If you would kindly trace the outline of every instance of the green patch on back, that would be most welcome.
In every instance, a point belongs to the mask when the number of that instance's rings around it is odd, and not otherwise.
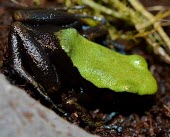
[[[144,58],[138,55],[123,55],[109,49],[86,39],[82,36],[74,29],[66,29],[60,31],[56,33],[56,37],[60,40],[59,41],[62,48],[67,54],[71,59],[74,65],[78,70],[83,78],[84,78],[92,83],[96,86],[100,88],[108,88],[116,92],[127,92],[136,93],[140,95],[154,94],[157,90],[157,85],[156,81],[148,69],[148,66]]]

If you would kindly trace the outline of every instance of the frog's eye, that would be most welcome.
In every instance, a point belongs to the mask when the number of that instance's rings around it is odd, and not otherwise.
[[[153,94],[157,91],[157,85],[156,81],[149,71],[147,64],[144,58],[138,55],[122,55],[107,48],[93,42],[89,41],[83,37],[74,29],[66,29],[60,31],[56,33],[56,37],[60,40],[60,44],[63,49],[71,59],[74,65],[79,71],[82,77],[89,81],[99,88],[108,88],[114,91],[119,92],[127,92],[136,93],[140,95]]]
[[[133,66],[139,69],[147,69],[148,67],[148,66],[144,58],[138,55],[131,55],[130,57],[130,61]]]

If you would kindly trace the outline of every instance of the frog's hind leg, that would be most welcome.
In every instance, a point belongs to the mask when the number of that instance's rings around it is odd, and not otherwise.
[[[80,19],[73,14],[70,14],[66,12],[62,11],[60,11],[52,9],[31,9],[33,10],[27,9],[29,10],[23,9],[25,10],[20,10],[16,11],[13,15],[13,20],[25,23],[34,24],[54,24],[58,26],[64,26],[68,28],[72,27],[77,28],[81,26],[81,22]]]
[[[41,89],[41,90],[43,89],[39,87],[41,86],[34,80],[34,79],[25,69],[23,66],[21,54],[21,49],[19,45],[20,44],[18,34],[17,36],[17,32],[16,32],[14,27],[12,26],[10,31],[11,31],[10,35],[9,36],[9,41],[10,57],[11,60],[10,64],[11,68],[13,68],[16,73],[22,78],[26,80],[27,82],[32,84],[35,87],[40,90]]]
[[[22,75],[21,76],[23,77],[29,82],[35,86],[36,86],[30,77],[27,76],[25,72],[26,72],[23,66],[24,63],[26,64],[27,63],[30,68],[32,71],[37,81],[42,84],[45,89],[48,93],[52,93],[57,92],[57,91],[60,87],[60,84],[58,76],[51,63],[46,53],[39,43],[37,42],[30,32],[26,26],[19,22],[15,22],[12,26],[11,31],[11,35],[9,39],[11,39],[10,44],[10,46],[9,44],[12,53],[12,57],[14,68],[17,72],[21,73],[22,71]],[[24,62],[23,61],[21,57],[21,54],[23,55],[25,56],[27,60],[26,61],[28,62]],[[22,50],[22,54],[21,52],[21,48]],[[18,42],[21,41],[20,43]]]
[[[34,44],[26,38],[26,36],[23,37],[22,39],[24,39],[24,42],[21,42],[21,36],[21,35],[25,35],[24,33],[24,31],[20,32],[18,31],[21,31],[22,24],[18,22],[15,22],[11,27],[11,32],[9,36],[9,47],[11,54],[10,52],[11,58],[10,56],[11,62],[11,64],[10,64],[14,71],[22,78],[26,80],[26,81],[34,86],[42,97],[44,97],[45,100],[52,104],[53,107],[62,113],[64,113],[58,106],[54,104],[52,100],[50,98],[45,91],[45,90],[41,85],[37,83],[33,77],[26,71],[23,65],[22,55],[21,50],[21,43],[25,43],[24,44],[26,50],[27,49],[29,48],[25,46],[27,44],[34,46]],[[32,56],[36,56],[34,52],[33,52],[29,55]],[[34,63],[38,61],[44,61],[45,63],[45,60],[34,60]],[[37,49],[33,47],[32,47],[33,51]],[[50,75],[47,75],[47,80],[49,76]],[[59,82],[57,79],[56,82]],[[49,65],[47,64],[46,64],[44,65]],[[37,63],[36,65],[38,65]],[[28,51],[27,52],[28,54]],[[45,80],[45,77],[44,78]]]

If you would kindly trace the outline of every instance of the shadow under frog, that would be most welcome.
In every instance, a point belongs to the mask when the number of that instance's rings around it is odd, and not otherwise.
[[[107,88],[97,88],[95,85],[84,79],[82,81],[83,83],[84,91],[83,91],[76,95],[80,103],[81,104],[86,108],[91,109],[89,110],[94,110],[97,108],[99,108],[102,112],[110,114],[110,113],[114,112],[119,113],[125,115],[129,115],[133,113],[143,114],[141,113],[143,113],[151,107],[155,102],[155,97],[152,95],[146,95],[140,96],[137,94],[135,94],[127,92],[123,92],[119,93],[120,92],[114,92],[111,90]],[[96,96],[97,94],[97,98]]]
[[[15,12],[14,17],[14,22],[11,26],[9,40],[10,57],[11,61],[10,65],[17,75],[18,75],[29,83],[33,85],[45,99],[53,104],[58,110],[58,107],[55,103],[59,101],[54,100],[56,96],[60,96],[65,90],[75,90],[77,99],[75,101],[67,99],[63,106],[64,107],[70,109],[73,104],[81,111],[84,111],[80,114],[84,115],[86,111],[79,103],[83,104],[87,107],[93,104],[101,106],[105,108],[113,109],[122,102],[125,102],[121,107],[126,108],[127,104],[131,106],[136,102],[131,100],[138,98],[144,98],[137,95],[150,95],[155,93],[157,89],[157,85],[155,80],[148,70],[146,62],[142,57],[136,55],[130,56],[121,55],[100,45],[87,40],[76,31],[82,27],[81,26],[80,19],[71,14],[64,12],[52,10],[23,10]],[[90,125],[94,125],[89,118],[84,118],[80,115],[84,122]],[[126,102],[131,102],[130,105]],[[76,28],[77,30],[69,28]],[[74,102],[69,104],[68,102]]]

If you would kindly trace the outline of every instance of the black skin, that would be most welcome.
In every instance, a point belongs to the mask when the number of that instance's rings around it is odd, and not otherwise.
[[[81,87],[81,83],[82,79],[77,69],[73,65],[71,61],[66,54],[61,48],[57,40],[54,35],[54,33],[62,29],[67,28],[75,28],[81,32],[82,23],[80,19],[75,16],[76,15],[65,13],[67,12],[52,10],[37,9],[33,10],[20,10],[15,12],[13,16],[14,23],[11,26],[9,38],[10,59],[11,61],[10,65],[17,75],[18,75],[23,79],[34,86],[37,90],[40,95],[44,97],[45,100],[51,103],[54,108],[58,111],[63,114],[65,113],[63,107],[68,108],[74,108],[78,113],[79,111],[79,116],[83,122],[90,126],[100,126],[104,123],[98,122],[94,122],[90,114],[88,114],[87,110],[78,104],[76,98],[67,99],[62,107],[61,107],[55,103],[53,101],[50,96],[55,95],[60,95],[62,91],[60,90],[66,87],[72,89],[76,89]],[[81,34],[92,40],[95,36],[95,33],[91,34],[89,30]],[[101,28],[101,34],[106,33],[105,29],[101,27],[96,29],[95,27],[91,30],[96,33],[97,38],[98,36],[98,32]]]
[[[85,31],[82,28],[82,23],[81,19],[72,14],[68,14],[67,12],[61,11],[42,9],[37,9],[33,10],[20,10],[15,12],[13,16],[14,23],[11,26],[9,38],[10,62],[11,60],[10,67],[15,73],[17,75],[32,85],[45,100],[52,105],[53,109],[62,115],[65,115],[67,112],[72,113],[77,112],[78,117],[87,125],[93,127],[103,126],[109,129],[114,129],[118,127],[112,126],[105,126],[105,123],[109,122],[115,115],[112,112],[105,121],[95,122],[92,117],[86,109],[86,104],[90,104],[100,103],[99,105],[105,108],[111,108],[116,111],[113,107],[114,103],[117,108],[121,108],[123,106],[133,106],[134,102],[145,102],[148,106],[148,103],[138,96],[127,94],[129,93],[122,94],[111,91],[107,89],[100,89],[96,87],[91,83],[83,79],[80,75],[78,71],[73,65],[71,61],[64,51],[62,50],[58,41],[55,37],[53,33],[62,29],[67,28],[75,28],[84,36],[90,40],[96,39],[100,41],[100,37],[107,33],[105,26],[94,27],[89,29]],[[63,99],[64,92],[72,90],[76,91],[76,95]],[[121,103],[120,99],[126,103],[119,106],[117,105]],[[56,97],[60,99],[62,101],[56,101]],[[128,107],[123,109],[129,111]],[[83,104],[84,108],[79,103]],[[141,108],[138,105],[137,108]]]
[[[67,13],[58,11],[50,10],[45,10],[39,9],[41,10],[24,10],[16,11],[13,17],[15,22],[12,24],[10,33],[9,42],[10,49],[12,62],[12,66],[17,73],[28,82],[33,84],[37,88],[43,90],[38,83],[42,84],[44,89],[49,93],[57,93],[62,83],[70,83],[66,77],[72,77],[74,71],[69,71],[65,69],[67,66],[72,65],[71,62],[62,49],[54,36],[54,32],[56,32],[61,29],[71,27],[78,27],[79,20],[74,16]],[[25,70],[23,61],[22,60],[23,56],[26,58],[30,68],[33,73],[36,80]],[[57,72],[62,72],[66,75],[57,74]],[[68,21],[64,24],[61,24],[62,20],[64,23],[64,20]],[[60,66],[58,67],[52,67],[54,66]]]

